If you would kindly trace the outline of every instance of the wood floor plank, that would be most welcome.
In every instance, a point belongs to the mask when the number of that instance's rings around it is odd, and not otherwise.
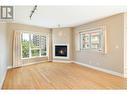
[[[7,73],[6,78],[3,85],[3,89],[127,89],[127,79],[122,78],[117,76],[115,76],[102,72],[89,68],[81,66],[77,64],[71,63],[66,64],[64,63],[46,62],[45,63],[41,63],[33,65],[22,67],[21,68],[9,69]]]

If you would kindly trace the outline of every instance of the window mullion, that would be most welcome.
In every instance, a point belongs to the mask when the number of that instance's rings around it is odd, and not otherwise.
[[[91,48],[91,32],[89,35],[89,40],[90,50]]]
[[[41,47],[40,49],[40,58],[41,56]]]
[[[83,50],[83,44],[82,46],[83,42],[83,40],[82,42],[83,38],[82,36],[84,35],[80,34],[80,50]]]
[[[20,37],[21,49],[21,58],[23,58],[22,53],[22,35],[23,33],[21,31]]]
[[[29,58],[31,58],[31,34],[29,34]]]
[[[92,31],[80,33],[80,50],[91,50],[89,49],[93,50],[91,49],[95,50],[99,50],[99,51],[103,49],[103,41],[104,43],[103,37],[104,39],[103,35],[103,31],[100,32],[100,30],[95,30],[97,31]],[[85,39],[85,43],[84,40],[83,39]],[[82,46],[85,45],[85,47]]]
[[[39,44],[40,56],[41,58],[41,36],[39,34]]]

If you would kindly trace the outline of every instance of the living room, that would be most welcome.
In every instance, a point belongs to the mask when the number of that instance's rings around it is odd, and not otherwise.
[[[127,87],[127,62],[126,58],[127,52],[127,42],[126,44],[127,35],[126,30],[127,24],[127,7],[90,7],[84,6],[86,7],[54,6],[14,6],[15,15],[14,19],[9,21],[0,23],[0,42],[2,45],[0,51],[1,54],[0,59],[0,76],[0,85],[1,89],[126,89]],[[92,10],[96,9],[96,12],[92,11]]]

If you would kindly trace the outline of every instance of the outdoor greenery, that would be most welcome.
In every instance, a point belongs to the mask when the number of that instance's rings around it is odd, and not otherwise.
[[[24,58],[28,58],[29,56],[29,41],[25,40],[22,40],[22,57]]]
[[[41,56],[45,56],[46,54],[46,47],[45,49],[41,49],[41,52],[39,48],[40,47],[35,45],[31,42],[30,44],[29,41],[25,40],[22,40],[22,57],[25,58],[29,58],[29,43],[31,47],[31,56],[34,56],[32,57],[36,56],[40,56],[40,51],[41,53]]]
[[[46,49],[41,49],[41,56],[45,56],[46,54]]]
[[[39,56],[40,52],[40,49],[33,49],[35,50],[31,50],[32,57],[33,56]]]

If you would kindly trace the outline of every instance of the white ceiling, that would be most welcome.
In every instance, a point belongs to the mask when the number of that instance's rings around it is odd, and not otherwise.
[[[18,23],[34,25],[39,26],[51,28],[57,28],[59,23],[61,27],[71,27],[79,25],[102,18],[115,14],[123,12],[127,12],[127,6],[38,6],[37,9],[32,17],[31,21],[29,17],[29,16],[34,6],[15,6],[15,17],[14,22]]]

